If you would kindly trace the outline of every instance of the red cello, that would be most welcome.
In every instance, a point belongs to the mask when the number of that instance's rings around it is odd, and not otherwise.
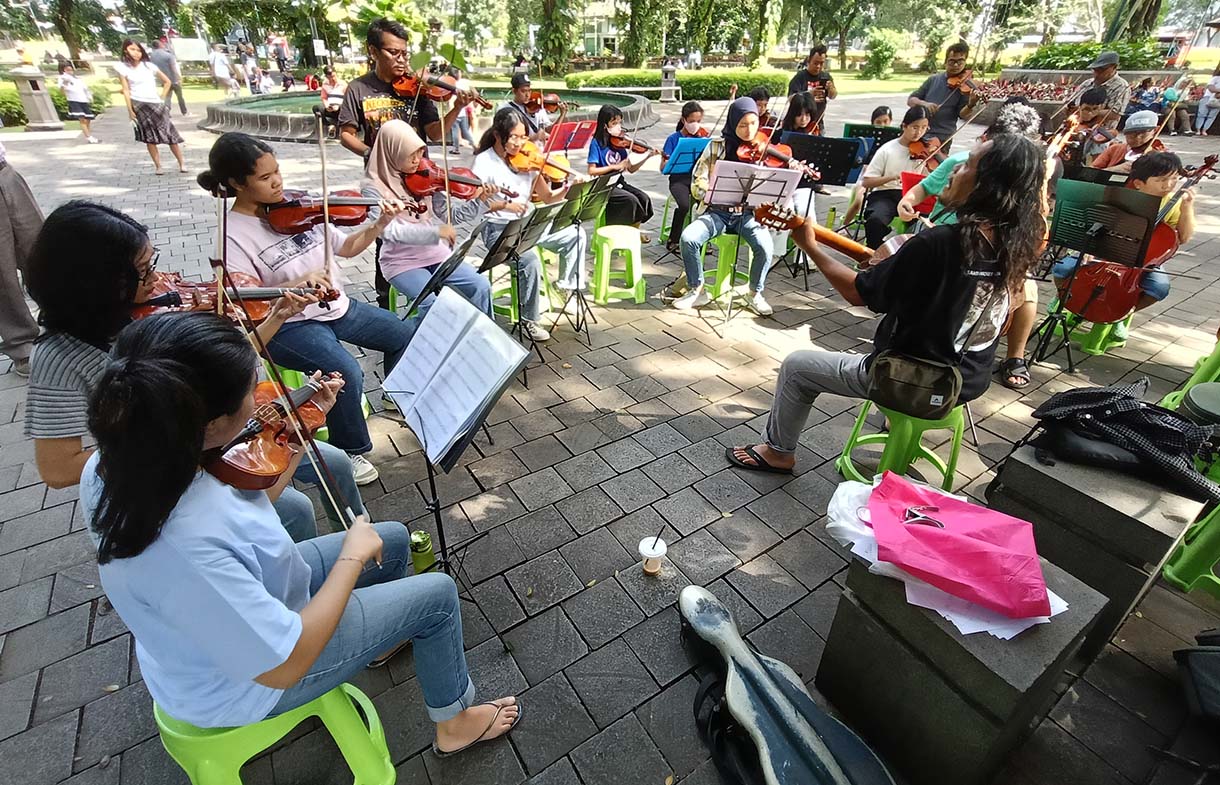
[[[1124,319],[1137,306],[1141,293],[1139,284],[1142,274],[1157,268],[1174,255],[1180,246],[1176,229],[1164,222],[1165,218],[1179,202],[1186,190],[1195,186],[1205,178],[1220,160],[1220,155],[1210,155],[1184,179],[1175,193],[1160,209],[1145,258],[1141,265],[1133,267],[1097,259],[1080,266],[1064,299],[1064,306],[1068,311],[1094,323],[1109,323]]]

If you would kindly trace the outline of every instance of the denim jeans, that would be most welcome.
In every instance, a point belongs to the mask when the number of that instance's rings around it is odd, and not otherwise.
[[[777,379],[774,397],[765,432],[766,444],[777,452],[793,453],[797,448],[811,408],[820,393],[830,393],[861,400],[867,397],[868,383],[865,365],[866,355],[814,350],[801,350],[789,354],[783,362]]]
[[[738,226],[739,216],[710,208],[703,216],[691,222],[681,234],[681,252],[690,288],[703,285],[704,277],[702,254],[703,247],[712,239]],[[742,242],[752,249],[752,260],[749,272],[750,288],[752,292],[762,292],[765,285],[765,277],[773,262],[773,242],[767,229],[757,222],[750,214],[741,219],[739,234]]]
[[[415,669],[430,718],[435,722],[447,721],[473,704],[475,693],[464,656],[461,615],[456,585],[450,577],[438,572],[408,577],[410,569],[409,534],[405,526],[394,521],[374,524],[383,541],[383,565],[367,564],[350,597],[336,629],[310,670],[298,683],[285,691],[269,716],[281,714],[306,704],[352,678],[378,656],[403,641],[412,639]],[[341,552],[344,533],[335,533],[301,543],[297,547],[311,570],[311,596],[317,593]]]
[[[815,191],[811,188],[798,188],[794,192],[790,202],[787,206],[798,216],[805,218],[807,221],[816,222],[815,203]],[[774,254],[777,259],[787,253],[787,245],[790,234],[789,230],[773,231],[774,249]]]
[[[1201,134],[1206,133],[1220,112],[1220,107],[1210,108],[1205,107],[1209,100],[1205,99],[1199,102],[1196,117],[1196,132]]]
[[[473,148],[477,145],[473,135],[469,118],[465,110],[461,110],[456,119],[454,128],[452,141],[454,145],[454,150],[460,149],[459,139],[464,139],[470,143]]]
[[[518,285],[518,303],[520,318],[525,321],[536,322],[539,317],[540,275],[541,265],[539,255],[532,249],[521,255],[515,266]],[[505,224],[488,222],[484,227],[482,240],[485,247],[490,250],[503,231]]]
[[[568,290],[585,287],[586,282],[584,260],[587,237],[583,228],[578,225],[570,225],[566,228],[544,235],[536,245],[559,255],[559,264],[557,284],[560,288]]]
[[[311,498],[290,485],[285,488],[273,505],[284,527],[296,543],[317,537],[316,514]],[[354,514],[359,515],[365,513],[359,489],[355,482],[350,460],[344,451],[325,442],[317,441],[317,445],[324,461],[335,481],[337,488],[333,489],[338,495],[335,501],[340,504],[349,503]],[[319,485],[319,473],[307,454],[302,459],[292,478],[297,482]],[[344,515],[334,509],[326,492],[321,492],[322,503],[328,519],[334,522],[344,522]]]
[[[383,366],[386,373],[397,363],[415,331],[417,320],[401,320],[394,314],[363,302],[352,300],[346,313],[340,318],[328,321],[310,320],[290,322],[281,327],[268,346],[273,359],[278,365],[308,373],[319,370],[325,373],[339,371],[347,381],[327,419],[330,443],[350,454],[371,452],[372,446],[361,405],[365,374],[356,359],[340,341],[383,352]]]
[[[456,268],[446,280],[446,285],[454,289],[484,313],[491,315],[491,286],[486,276],[479,274],[475,268],[470,265],[463,263]],[[408,302],[414,299],[427,283],[440,264],[406,271],[392,277],[390,282],[396,290],[408,298]],[[435,300],[436,295],[430,295],[421,305],[415,318],[422,319]]]

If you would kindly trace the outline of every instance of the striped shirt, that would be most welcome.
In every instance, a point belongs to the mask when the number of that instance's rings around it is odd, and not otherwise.
[[[108,356],[106,351],[64,333],[50,333],[36,341],[31,358],[31,373],[27,391],[25,435],[37,439],[65,438],[88,435],[87,417],[88,399],[94,385],[103,372]]]

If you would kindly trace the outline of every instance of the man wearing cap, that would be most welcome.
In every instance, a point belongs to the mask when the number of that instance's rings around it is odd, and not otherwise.
[[[1117,53],[1112,51],[1103,51],[1089,66],[1093,73],[1093,77],[1082,85],[1073,97],[1072,102],[1076,101],[1085,92],[1095,87],[1105,89],[1107,96],[1105,104],[1110,113],[1101,121],[1106,127],[1115,128],[1127,108],[1131,97],[1131,87],[1125,79],[1118,75],[1119,57]]]
[[[528,74],[523,72],[514,73],[511,80],[512,92],[512,101],[507,101],[505,105],[513,108],[521,115],[531,140],[538,142],[546,141],[547,129],[553,124],[548,113],[540,105],[537,111],[532,114],[527,108],[531,92],[531,82]]]
[[[1133,161],[1146,153],[1166,150],[1160,139],[1154,139],[1159,122],[1158,115],[1153,111],[1145,110],[1134,113],[1128,118],[1123,130],[1125,141],[1115,141],[1098,154],[1091,164],[1093,168],[1124,172],[1128,172]]]

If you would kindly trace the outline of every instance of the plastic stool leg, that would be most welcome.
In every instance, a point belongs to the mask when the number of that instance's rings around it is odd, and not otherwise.
[[[1200,589],[1220,599],[1220,581],[1215,572],[1216,564],[1220,557],[1220,516],[1219,507],[1191,526],[1168,560],[1163,570],[1163,575],[1167,582],[1184,591]]]
[[[839,474],[846,479],[862,482],[868,481],[853,463],[851,454],[859,442],[860,435],[872,406],[871,402],[866,400],[841,453],[835,461],[835,467]]]
[[[1187,381],[1177,390],[1170,393],[1163,398],[1159,405],[1172,410],[1176,410],[1187,391],[1197,384],[1217,381],[1220,377],[1220,342],[1217,343],[1211,354],[1201,358],[1194,371]]]
[[[355,777],[355,785],[392,785],[395,780],[395,774],[385,742],[383,729],[372,703],[360,691],[348,692],[348,685],[344,685],[343,691],[335,690],[322,697],[319,717],[334,739]],[[367,727],[352,702],[359,702],[369,723]]]

